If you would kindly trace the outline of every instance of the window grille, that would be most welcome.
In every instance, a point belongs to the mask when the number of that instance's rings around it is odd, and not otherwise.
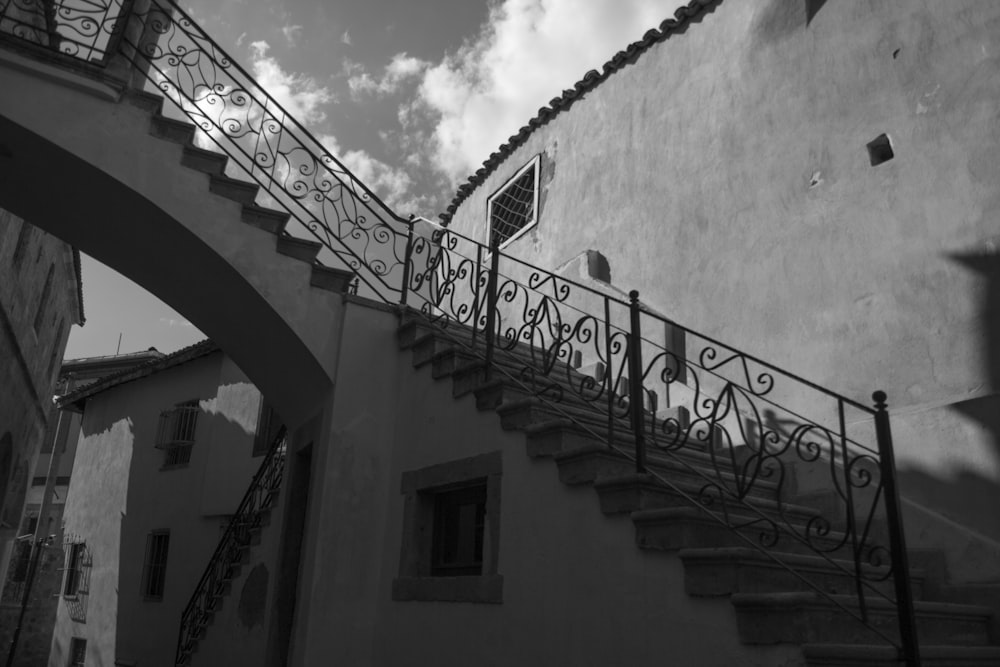
[[[84,667],[85,665],[87,640],[76,637],[71,638],[70,653],[69,651],[70,658],[68,663],[69,667]]]
[[[82,580],[85,550],[85,543],[81,542],[76,542],[68,545],[63,593],[66,596],[76,596],[80,591]]]
[[[503,247],[520,236],[537,223],[539,157],[536,157],[524,166],[494,194],[488,200],[489,233],[491,246]]]
[[[142,594],[149,599],[162,599],[164,589],[169,543],[169,531],[154,531],[147,536],[146,552],[142,580]]]
[[[198,415],[200,411],[198,400],[192,400],[177,405],[173,408],[160,413],[155,446],[166,451],[164,466],[186,465],[190,461],[191,449],[195,439]]]

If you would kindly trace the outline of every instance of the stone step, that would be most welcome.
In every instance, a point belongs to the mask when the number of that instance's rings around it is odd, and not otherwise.
[[[308,240],[288,235],[280,235],[277,241],[277,251],[281,254],[288,256],[307,262],[311,264],[315,262],[318,254],[322,248],[322,244],[317,241]]]
[[[737,593],[765,593],[810,590],[810,584],[829,594],[856,594],[855,565],[852,560],[828,559],[818,556],[785,553],[780,556],[782,562],[789,567],[784,567],[767,555],[749,547],[706,548],[681,549],[678,554],[685,566],[685,587],[688,594],[699,597],[726,596]],[[885,594],[893,594],[893,583],[888,568],[866,565],[862,567],[866,583]],[[919,569],[911,569],[911,583],[914,597],[921,598],[926,573]]]
[[[849,541],[842,532],[832,530],[822,535],[815,524],[809,534],[810,538],[803,543],[806,526],[786,523],[729,507],[728,520],[721,509],[714,510],[715,516],[724,519],[720,521],[712,517],[705,508],[690,506],[635,511],[630,515],[635,527],[636,545],[643,549],[658,551],[675,551],[687,548],[749,547],[762,546],[769,551],[813,555],[819,550],[831,557],[844,557],[848,552]]]
[[[253,205],[260,187],[255,184],[221,175],[212,175],[210,178],[210,184],[209,189],[212,193],[232,200],[244,205]]]
[[[220,176],[224,175],[225,168],[228,161],[228,157],[220,153],[198,147],[192,144],[184,145],[182,153],[181,164],[185,166],[202,172],[211,175]]]
[[[872,596],[867,596],[868,624],[864,624],[844,612],[837,604],[858,614],[858,599],[853,595],[835,595],[828,598],[812,592],[785,592],[787,593],[735,594],[729,599],[736,610],[740,640],[747,644],[799,643],[877,643],[884,640],[875,629],[890,637],[897,636],[897,611],[891,601]],[[991,613],[986,607],[923,601],[915,603],[918,635],[921,641],[930,644],[981,646],[989,644],[988,625]]]
[[[195,133],[197,128],[192,124],[188,122],[171,118],[158,113],[152,117],[152,134],[156,137],[184,145],[192,145],[194,140]]]
[[[810,507],[788,503],[778,503],[769,497],[752,493],[737,498],[729,487],[724,486],[724,480],[715,479],[695,481],[691,478],[676,480],[664,475],[662,480],[651,474],[631,471],[613,476],[599,475],[593,484],[599,498],[602,512],[609,515],[627,513],[649,509],[690,506],[696,503],[715,502],[719,493],[727,493],[729,501],[737,511],[748,505],[756,510],[776,519],[805,524],[814,518],[820,516],[816,509]]]
[[[241,219],[245,223],[275,234],[281,234],[285,227],[291,216],[289,213],[270,209],[259,206],[255,204],[245,204],[242,209]]]
[[[902,663],[899,658],[899,652],[895,647],[882,644],[877,645],[851,644],[806,644],[801,648],[808,667],[901,667]],[[997,667],[1000,663],[1000,647],[990,646],[921,645],[919,648],[922,667]]]
[[[160,94],[150,92],[134,88],[128,88],[123,93],[122,100],[137,107],[144,109],[150,113],[160,115],[162,110],[164,99]]]
[[[355,275],[353,272],[342,269],[324,266],[316,264],[312,266],[312,272],[310,284],[315,287],[342,294],[347,292]]]
[[[580,424],[562,417],[554,417],[535,422],[523,429],[527,436],[528,454],[532,457],[549,457],[561,451],[569,451],[589,446],[598,446],[606,447],[609,440],[627,451],[634,450],[635,438],[629,425],[616,421],[614,431],[609,433],[606,414],[601,425],[594,423]],[[707,442],[691,439],[686,442],[679,439],[672,440],[663,435],[651,441],[647,432],[647,456],[651,461],[664,459],[669,456],[700,457],[708,463]],[[669,448],[671,453],[661,452],[660,448]]]

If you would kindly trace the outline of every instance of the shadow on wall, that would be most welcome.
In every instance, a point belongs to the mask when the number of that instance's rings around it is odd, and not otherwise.
[[[754,27],[754,33],[762,44],[772,44],[779,42],[811,24],[825,4],[826,0],[773,0],[761,11]]]

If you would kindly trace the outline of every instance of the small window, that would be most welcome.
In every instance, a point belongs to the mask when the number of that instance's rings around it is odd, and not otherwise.
[[[163,598],[169,543],[169,531],[154,531],[147,536],[146,552],[142,580],[142,593],[145,598],[158,600]]]
[[[26,222],[22,222],[18,237],[15,246],[12,259],[12,263],[16,267],[20,264],[25,254],[34,227]]]
[[[155,446],[165,451],[164,468],[189,464],[191,452],[195,439],[198,415],[200,411],[198,400],[191,400],[177,405],[173,408],[160,414]]]
[[[522,235],[537,223],[538,203],[538,195],[539,157],[537,156],[522,168],[488,199],[489,238],[491,247],[503,247]]]
[[[273,408],[262,399],[260,405],[252,453],[253,457],[265,455],[268,452],[282,426],[281,420]]]
[[[433,551],[431,571],[432,576],[447,576],[478,575],[482,574],[484,533],[486,512],[486,478],[472,486],[455,490],[434,493],[435,512],[433,527]]]
[[[50,265],[47,274],[42,293],[39,299],[33,325],[34,330],[36,334],[40,333],[44,316],[48,303],[51,291],[54,272],[54,265]]]
[[[82,580],[85,551],[85,544],[80,542],[70,544],[67,552],[64,585],[63,592],[65,596],[75,596],[79,593]]]
[[[85,665],[87,640],[81,638],[73,637],[71,640],[68,667],[84,667]]]

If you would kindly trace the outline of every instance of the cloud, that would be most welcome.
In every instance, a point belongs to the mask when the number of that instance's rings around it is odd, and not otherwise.
[[[247,32],[244,32],[240,34],[235,43],[236,47],[240,47],[247,36]]]
[[[159,322],[169,327],[193,327],[194,325],[190,322],[185,319],[179,319],[163,317],[159,318]]]
[[[255,41],[250,44],[251,54],[251,69],[258,84],[265,90],[294,118],[304,124],[320,124],[327,118],[323,107],[336,101],[334,94],[327,88],[318,84],[314,78],[305,75],[286,72],[273,57],[267,55],[270,45],[265,41]]]
[[[296,43],[303,29],[303,25],[286,25],[281,28],[283,34],[288,42],[289,46],[294,46]]]
[[[433,134],[429,147],[434,164],[455,184],[476,169],[493,152],[563,89],[571,87],[588,69],[599,69],[610,57],[668,17],[679,4],[674,0],[557,0],[505,0],[493,6],[479,35],[435,65],[424,69],[417,96],[418,107],[434,126]]]
[[[334,136],[322,133],[315,138],[333,155],[337,157],[356,177],[398,213],[415,212],[420,202],[413,198],[413,180],[405,170],[395,168],[373,157],[364,150],[343,150]]]
[[[348,82],[352,95],[356,99],[364,93],[383,95],[388,95],[397,92],[405,81],[414,79],[430,66],[429,62],[412,56],[408,56],[406,52],[396,54],[387,66],[381,79],[377,81],[366,71],[356,63],[345,63],[345,68],[350,72],[356,72],[349,77]]]
[[[340,40],[342,44],[348,45],[352,45],[352,40],[348,30],[345,30],[341,36]]]

